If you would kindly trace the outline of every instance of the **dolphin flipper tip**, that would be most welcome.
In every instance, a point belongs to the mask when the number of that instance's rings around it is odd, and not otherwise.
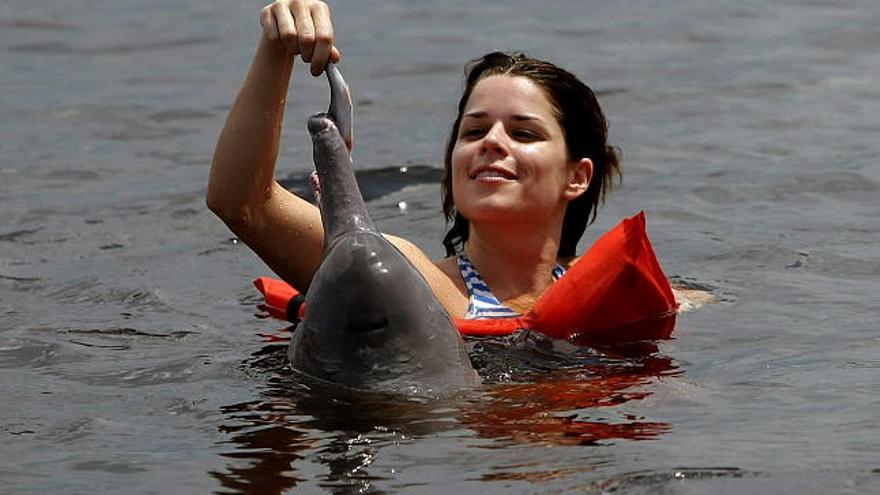
[[[328,114],[331,120],[333,120],[341,135],[348,149],[352,151],[353,145],[353,105],[349,87],[335,63],[329,62],[325,70],[330,87],[331,99]]]

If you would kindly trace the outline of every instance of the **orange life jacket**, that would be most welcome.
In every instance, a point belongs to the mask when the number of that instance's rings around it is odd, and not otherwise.
[[[552,337],[587,344],[617,343],[666,338],[672,333],[677,305],[668,280],[662,270],[647,236],[644,211],[623,221],[599,238],[581,258],[558,280],[544,292],[530,311],[518,317],[490,319],[454,319],[461,334],[470,336],[507,335],[521,329],[535,330]],[[296,322],[303,317],[305,310],[303,295],[285,282],[261,276],[253,282],[265,299],[264,308],[274,317]]]

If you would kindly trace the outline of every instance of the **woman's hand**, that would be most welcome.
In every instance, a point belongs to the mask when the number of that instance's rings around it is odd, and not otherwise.
[[[264,36],[269,40],[283,44],[291,56],[300,55],[303,61],[311,64],[311,73],[316,76],[322,73],[328,61],[337,62],[341,59],[340,52],[333,46],[334,36],[330,9],[327,4],[319,0],[276,0],[261,10],[260,19]]]

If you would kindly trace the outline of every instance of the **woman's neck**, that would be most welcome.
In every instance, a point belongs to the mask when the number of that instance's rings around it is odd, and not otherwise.
[[[469,238],[465,247],[465,252],[498,298],[503,301],[522,298],[528,301],[536,299],[553,282],[552,271],[557,262],[557,256],[561,231],[561,218],[558,222],[550,221],[538,225],[532,224],[513,225],[507,224],[471,224]]]

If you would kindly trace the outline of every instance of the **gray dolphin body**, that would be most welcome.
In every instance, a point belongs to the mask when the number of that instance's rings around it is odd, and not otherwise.
[[[307,375],[354,389],[427,396],[447,395],[479,384],[479,378],[472,366],[464,343],[455,325],[420,273],[373,225],[357,185],[346,140],[350,143],[351,107],[347,88],[338,70],[332,64],[327,70],[331,88],[330,112],[313,115],[307,124],[313,141],[314,161],[321,187],[319,202],[324,230],[323,259],[306,294],[306,315],[293,334],[288,353],[293,368]]]

